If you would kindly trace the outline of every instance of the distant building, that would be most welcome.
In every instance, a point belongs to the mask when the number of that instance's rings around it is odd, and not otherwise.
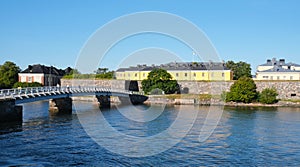
[[[55,86],[58,84],[60,84],[60,80],[65,74],[70,72],[72,68],[68,67],[68,68],[64,70],[55,68],[56,67],[50,66],[50,67],[38,64],[34,65],[29,65],[28,68],[18,74],[19,78],[19,82],[28,82],[28,83],[32,82],[36,82],[40,83],[45,86]]]
[[[258,66],[257,68],[256,77],[255,79],[258,80],[300,80],[300,65],[293,63],[287,63],[286,64],[285,59],[279,59],[279,61],[277,61],[274,57],[272,60],[268,59],[266,63]]]
[[[206,62],[207,63],[199,62],[171,62],[171,63],[159,65],[160,66],[154,65],[149,66],[145,65],[138,65],[134,67],[125,68],[121,68],[116,71],[116,79],[121,80],[141,80],[146,79],[148,75],[153,69],[158,68],[164,69],[168,71],[171,75],[174,80],[195,81],[199,81],[226,80],[224,81],[232,80],[233,76],[232,71],[227,68],[224,63]]]

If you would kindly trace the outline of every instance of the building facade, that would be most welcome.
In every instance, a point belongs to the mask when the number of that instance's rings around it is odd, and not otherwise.
[[[58,84],[60,84],[60,80],[64,75],[70,71],[70,68],[65,69],[67,70],[58,69],[52,66],[50,67],[38,64],[36,65],[29,65],[27,69],[18,74],[19,79],[19,82],[25,82],[29,83],[36,82],[40,83],[44,86],[55,86]]]
[[[134,67],[125,68],[121,68],[117,70],[115,75],[116,79],[121,80],[142,80],[147,79],[148,75],[153,69],[158,68],[165,69],[171,75],[174,80],[185,81],[228,81],[233,79],[233,75],[232,71],[225,67],[225,63],[215,63],[211,62],[207,63],[193,62],[192,63],[172,62],[173,63],[163,64],[158,66],[152,65],[153,66],[142,65],[138,65]]]
[[[266,63],[258,66],[257,69],[256,76],[255,80],[300,80],[300,65],[293,63],[287,63],[286,64],[285,59],[279,59],[279,61],[277,61],[274,57],[272,60],[268,59]]]

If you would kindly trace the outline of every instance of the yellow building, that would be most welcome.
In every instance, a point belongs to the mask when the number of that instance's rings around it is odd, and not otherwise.
[[[233,74],[231,70],[227,69],[223,63],[211,63],[213,62],[207,63],[178,63],[174,62],[176,63],[170,63],[158,66],[154,66],[138,65],[137,67],[121,68],[116,71],[116,79],[121,80],[142,80],[146,79],[149,73],[155,68],[161,68],[167,70],[171,75],[174,80],[185,81],[228,81],[233,79]]]

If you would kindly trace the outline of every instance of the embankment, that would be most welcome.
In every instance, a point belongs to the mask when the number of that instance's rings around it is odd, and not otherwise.
[[[194,81],[177,81],[181,88],[183,94],[210,94],[217,95],[222,93],[222,91],[229,91],[230,87],[234,81],[222,82],[214,82]],[[255,81],[258,91],[261,91],[266,88],[270,88],[274,87],[277,91],[279,95],[278,96],[279,99],[283,99],[300,100],[300,81]],[[125,89],[125,80],[108,80],[76,79],[71,80],[67,79],[61,79],[61,85],[64,86],[68,85],[79,86],[100,86],[113,88],[118,89]],[[138,86],[141,91],[141,83],[142,82],[138,81]]]

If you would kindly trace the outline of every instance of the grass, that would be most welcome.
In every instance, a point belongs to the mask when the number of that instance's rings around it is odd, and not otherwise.
[[[287,102],[300,103],[300,99],[280,99],[279,101]]]
[[[166,95],[155,95],[150,97],[155,98],[165,98],[174,100],[175,99],[191,99],[206,100],[210,100],[212,98],[216,99],[220,99],[221,98],[220,95],[203,94],[170,94]]]

